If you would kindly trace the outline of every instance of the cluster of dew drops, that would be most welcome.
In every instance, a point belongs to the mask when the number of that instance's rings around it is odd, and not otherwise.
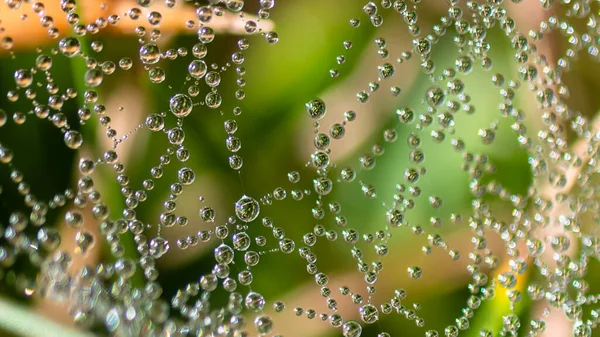
[[[6,280],[27,296],[38,295],[69,303],[75,322],[85,328],[99,323],[115,335],[187,336],[192,335],[237,336],[276,334],[275,315],[287,308],[283,302],[274,300],[270,311],[263,295],[250,289],[255,280],[251,269],[270,254],[299,254],[318,287],[330,312],[294,307],[295,315],[327,321],[346,337],[361,337],[365,325],[377,323],[382,315],[397,314],[423,328],[425,337],[454,336],[467,329],[478,308],[502,289],[513,307],[526,296],[536,302],[546,301],[549,308],[560,309],[573,324],[573,336],[588,337],[600,319],[600,311],[586,308],[598,303],[600,296],[590,294],[586,274],[589,259],[600,255],[600,237],[582,230],[580,215],[588,212],[598,223],[596,189],[589,181],[597,170],[599,137],[587,117],[565,105],[570,91],[561,79],[581,52],[598,60],[600,31],[587,0],[557,1],[556,7],[564,7],[568,19],[586,21],[586,32],[579,32],[566,20],[553,15],[525,35],[517,29],[502,0],[472,1],[447,0],[443,5],[447,10],[432,27],[419,25],[420,0],[386,0],[364,3],[362,16],[350,19],[350,26],[357,29],[363,25],[382,26],[385,19],[402,21],[413,38],[413,48],[392,56],[383,37],[374,39],[381,62],[372,69],[377,78],[355,95],[358,102],[365,103],[385,85],[393,96],[399,96],[402,88],[388,84],[404,64],[416,62],[432,81],[417,112],[415,107],[399,107],[396,111],[398,126],[384,131],[382,142],[374,144],[370,153],[361,155],[356,166],[338,167],[331,159],[331,143],[343,140],[348,124],[361,117],[360,111],[344,111],[343,120],[323,131],[319,121],[327,114],[327,103],[317,97],[306,103],[305,110],[315,126],[314,151],[306,164],[317,172],[307,188],[277,188],[261,197],[240,196],[225,224],[170,242],[160,235],[174,225],[187,226],[188,218],[176,215],[177,198],[195,181],[195,172],[184,164],[192,155],[185,145],[184,119],[202,108],[218,110],[225,99],[219,91],[222,74],[231,70],[237,74],[235,100],[245,99],[245,52],[251,45],[246,37],[238,38],[237,49],[221,66],[203,61],[216,35],[210,23],[229,13],[238,13],[247,34],[261,34],[270,45],[279,41],[276,31],[262,31],[260,21],[269,19],[275,0],[259,0],[256,22],[243,16],[244,0],[211,0],[194,4],[197,19],[183,23],[191,31],[197,32],[198,42],[190,48],[160,50],[161,21],[170,11],[152,11],[153,0],[139,0],[128,12],[99,18],[94,22],[80,22],[76,0],[59,1],[73,32],[62,32],[54,27],[54,19],[46,15],[44,2],[6,0],[6,6],[17,13],[21,6],[32,6],[49,37],[58,41],[49,51],[39,47],[34,67],[14,71],[16,88],[7,92],[8,102],[31,100],[31,112],[12,112],[12,123],[22,125],[29,117],[47,120],[63,134],[65,146],[76,151],[85,146],[83,133],[68,123],[64,102],[77,99],[79,125],[95,117],[114,146],[98,158],[80,158],[76,185],[46,201],[37,199],[13,160],[15,153],[5,144],[0,144],[0,163],[6,166],[29,211],[14,211],[1,229],[0,264]],[[469,258],[470,296],[457,321],[440,332],[426,328],[418,303],[406,304],[407,291],[399,288],[385,301],[375,304],[376,282],[391,248],[387,243],[393,234],[404,230],[427,239],[423,254],[443,249],[453,261]],[[497,121],[477,132],[482,144],[494,144],[500,120],[509,120],[520,145],[527,151],[535,181],[526,195],[515,195],[496,182],[484,183],[481,178],[497,170],[486,155],[467,152],[465,142],[456,135],[454,115],[476,113],[463,78],[479,64],[487,72],[502,98]],[[433,216],[430,221],[434,230],[447,223],[467,224],[473,232],[473,250],[465,256],[445,242],[443,236],[406,220],[406,216],[421,198],[433,209],[441,208],[444,200],[437,196],[423,196],[419,183],[426,173],[422,138],[431,137],[435,143],[450,142],[464,160],[461,168],[471,177],[472,209],[468,217],[453,212],[448,220]],[[168,104],[170,113],[150,113],[143,124],[123,134],[112,127],[110,115],[95,88],[119,68],[125,71],[140,63],[152,83],[161,84],[167,76],[160,63],[191,56],[183,91],[172,94]],[[385,144],[399,141],[399,126],[411,128],[406,137],[411,165],[403,169],[403,183],[398,183],[392,203],[384,203],[381,229],[369,234],[344,216],[340,202],[326,200],[336,184],[356,184],[367,199],[378,199],[377,187],[357,178],[363,171],[374,170],[377,158],[385,154]],[[345,285],[338,289],[341,296],[349,296],[356,305],[359,319],[346,319],[340,314],[334,291],[328,287],[329,276],[317,268],[317,255],[310,249],[322,238],[346,242],[365,282],[367,297]],[[169,302],[162,299],[156,264],[173,246],[182,249],[216,240],[214,269],[178,291]],[[117,152],[118,145],[146,129],[158,137],[166,137],[171,145],[138,189],[132,186]],[[97,61],[90,52],[101,53],[103,45],[92,37],[107,27],[118,25],[121,20],[147,20],[152,30],[141,25],[134,30],[139,38],[139,60]],[[266,215],[265,208],[289,195],[295,200],[315,198],[315,205],[310,211],[317,222],[312,231],[294,241]],[[136,208],[144,201],[174,157],[181,165],[157,223],[145,224],[136,218]],[[486,35],[488,30],[499,30],[510,41],[518,71],[513,75],[494,73]],[[84,92],[55,85],[52,63],[58,56],[85,61]],[[125,202],[122,214],[112,213],[94,184],[98,166],[112,167]],[[524,112],[513,105],[519,88],[535,92],[539,106],[544,128],[536,134],[527,131]],[[236,135],[241,107],[235,107],[231,119],[223,112],[230,168],[242,170],[241,141]],[[68,273],[74,254],[85,254],[97,240],[105,241],[114,260]],[[568,38],[568,50],[554,65],[538,52],[535,44],[554,30]],[[515,336],[525,326],[529,336],[539,335],[547,326],[543,316],[524,323],[515,313],[502,317],[501,336]],[[64,209],[64,226],[77,230],[74,252],[60,252],[61,230],[44,224],[49,210]],[[450,34],[459,54],[452,67],[438,69],[431,56],[436,44]],[[496,219],[483,197],[492,195],[513,207],[511,223]],[[509,262],[507,271],[496,274],[502,261],[487,246],[487,233],[501,236]],[[33,278],[10,271],[21,256],[41,271]],[[575,185],[582,191],[575,197],[568,193],[544,194],[536,182],[559,189]],[[230,293],[226,307],[211,307],[211,293],[219,288]],[[120,239],[126,233],[133,234],[139,260],[131,259]],[[84,229],[84,208],[89,207],[101,238]],[[267,237],[250,235],[257,222],[272,230],[275,245],[269,245]],[[533,269],[543,280],[518,289],[517,281]],[[216,211],[208,205],[198,210],[201,221],[216,223]],[[574,132],[585,145],[584,153],[574,153],[567,132]],[[334,79],[339,76],[347,57],[340,54],[329,74]],[[361,240],[376,251],[376,259],[370,262],[358,244]],[[1,46],[16,59],[11,36],[2,36]],[[144,288],[132,287],[132,278],[140,270],[145,279]],[[426,276],[416,264],[406,271],[415,280]],[[286,173],[292,186],[302,186],[299,172]],[[0,112],[0,126],[8,125],[10,105]],[[48,103],[35,99],[42,87],[48,92]],[[567,211],[552,214],[554,204],[568,204]],[[559,227],[558,234],[544,235],[544,227]],[[540,0],[540,6],[550,9],[554,1]],[[233,266],[235,256],[243,257],[243,266]],[[574,244],[582,247],[579,255],[569,252]],[[176,127],[166,128],[166,119],[175,119]],[[341,44],[346,51],[354,45],[348,39]],[[483,329],[479,336],[492,337],[493,332]],[[327,208],[332,215],[332,223],[325,222]],[[545,251],[552,251],[552,261],[543,258]],[[245,322],[251,311],[253,328]],[[204,85],[211,89],[198,99]],[[175,7],[175,0],[166,0],[167,7]],[[574,170],[578,173],[574,178],[566,173]],[[27,24],[34,18],[22,17]]]

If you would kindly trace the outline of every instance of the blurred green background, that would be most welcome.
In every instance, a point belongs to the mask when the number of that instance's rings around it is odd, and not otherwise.
[[[375,30],[362,11],[363,1],[279,1],[271,16],[281,41],[269,46],[260,34],[247,37],[251,46],[245,53],[246,98],[240,102],[234,98],[236,74],[227,70],[218,89],[224,98],[223,105],[215,110],[199,104],[185,120],[185,146],[192,155],[184,165],[195,170],[198,182],[179,199],[177,211],[189,217],[188,226],[163,229],[173,250],[159,263],[163,298],[168,301],[177,291],[212,270],[215,261],[211,251],[218,242],[200,243],[198,249],[178,251],[174,239],[222,224],[233,214],[233,206],[243,193],[258,198],[281,186],[289,192],[286,200],[261,205],[261,217],[267,216],[301,247],[302,237],[318,223],[342,233],[329,210],[323,220],[316,221],[311,213],[315,200],[314,192],[297,202],[291,198],[291,189],[312,190],[313,169],[305,165],[312,147],[312,126],[303,109],[306,101],[323,96],[333,120],[341,123],[345,109],[335,108],[356,106],[356,92],[368,89],[368,82],[377,80],[377,66],[387,61],[397,66],[394,78],[382,81],[380,90],[372,94],[372,101],[357,108],[357,120],[347,124],[347,138],[333,142],[345,143],[349,137],[356,137],[335,159],[337,167],[329,175],[335,180],[341,167],[359,167],[358,157],[371,151],[373,144],[384,144],[385,151],[373,170],[360,170],[354,183],[334,183],[333,193],[324,198],[325,204],[339,202],[348,227],[363,233],[374,233],[386,225],[384,204],[390,206],[406,168],[411,166],[406,138],[412,131],[421,135],[427,173],[419,182],[423,194],[415,199],[415,208],[407,213],[407,222],[423,227],[427,233],[439,233],[460,246],[461,262],[452,262],[446,254],[423,255],[420,248],[428,243],[426,235],[415,237],[409,227],[394,229],[376,297],[379,301],[392,298],[394,289],[404,288],[409,292],[405,305],[422,304],[417,314],[425,320],[425,329],[397,315],[382,315],[381,324],[366,325],[363,336],[374,336],[383,329],[395,336],[417,336],[432,328],[442,333],[460,315],[470,295],[464,266],[472,247],[467,223],[472,199],[469,174],[461,169],[464,154],[453,150],[450,139],[462,139],[470,153],[487,155],[497,170],[481,181],[497,181],[512,193],[524,195],[532,182],[527,153],[518,145],[516,134],[509,128],[513,120],[502,118],[498,108],[503,99],[491,80],[493,73],[503,74],[507,81],[518,78],[511,45],[498,25],[487,32],[493,69],[486,72],[477,61],[469,75],[459,75],[476,111],[471,116],[462,111],[455,114],[455,132],[437,145],[429,134],[433,127],[418,132],[414,125],[399,125],[395,109],[410,108],[418,114],[426,112],[425,91],[434,85],[445,87],[446,80],[432,84],[430,77],[421,71],[418,54],[400,64],[395,59],[404,51],[411,51],[412,42],[402,18],[392,10],[383,11],[384,26]],[[132,70],[117,70],[99,85],[100,103],[122,99],[123,111],[108,111],[109,116],[125,115],[134,126],[143,122],[148,114],[168,111],[169,98],[182,89],[197,38],[194,34],[178,34],[165,41],[162,49],[186,47],[189,55],[159,62],[167,74],[164,83],[152,84],[138,59],[139,44],[134,36],[100,35],[81,38],[86,43],[99,40],[105,45],[102,53],[89,52],[100,61],[118,61],[125,56],[135,60]],[[0,131],[0,142],[15,152],[14,166],[21,171],[38,199],[47,200],[75,184],[78,154],[64,146],[61,133],[47,122],[28,114],[26,124],[16,125],[10,120]],[[253,290],[262,293],[269,302],[295,295],[306,284],[316,299],[319,289],[298,253],[290,254],[264,254],[254,272]],[[131,135],[126,142],[132,149],[123,162],[132,187],[139,188],[169,146],[165,136],[143,129]],[[600,102],[596,93],[600,82],[589,70],[598,66],[584,56],[566,77],[567,84],[578,89],[573,95],[573,107],[591,117]],[[358,280],[362,279],[347,243],[322,239],[311,250],[317,254],[319,269],[333,276],[354,274]],[[172,160],[146,201],[137,208],[138,220],[155,225],[181,164]],[[509,310],[503,294],[479,309],[471,320],[472,329],[460,336],[478,336],[480,327],[497,332]],[[36,51],[18,50],[13,57],[4,52],[0,65],[0,93],[15,89],[13,71],[34,66]],[[240,175],[229,167],[223,122],[234,117],[232,111],[237,105],[242,108],[236,136],[243,141],[239,154],[245,161]],[[111,219],[118,219],[124,207],[113,170],[104,166],[95,173],[96,185],[111,208]],[[10,177],[10,170],[4,165],[0,167],[0,223],[6,223],[11,212],[26,209]],[[57,55],[51,70],[60,89],[77,88],[81,93],[82,62]],[[432,49],[436,77],[446,68],[452,68],[459,54],[452,27]],[[205,62],[223,65],[237,49],[238,36],[220,33],[210,45]],[[2,293],[16,301],[32,301],[21,296],[14,285],[20,275],[35,276],[35,269],[23,262],[12,269],[1,269]],[[541,118],[525,85],[516,91],[515,107],[525,110],[532,138]],[[94,117],[82,128],[88,155],[97,157],[107,150],[97,136],[98,118]],[[423,31],[430,31],[446,6],[419,7],[419,23]],[[16,111],[31,112],[31,102],[23,98],[10,103],[5,95],[0,95],[0,106],[9,116]],[[499,119],[496,141],[489,145],[483,144],[476,132]],[[496,217],[510,221],[510,204],[487,197]],[[72,126],[79,128],[77,113],[80,102],[69,100],[62,109]],[[218,210],[215,224],[202,223],[197,212],[204,205]],[[386,38],[390,55],[385,60],[377,56],[374,38]],[[65,207],[48,213],[47,225],[62,226]],[[364,197],[359,181],[376,186],[378,198],[370,200]],[[421,280],[410,280],[405,267],[420,265],[425,270]],[[253,236],[273,237],[258,221],[247,230]],[[527,320],[531,305],[525,295],[515,313]],[[385,144],[382,131],[397,127],[398,141]],[[428,196],[441,197],[443,206],[435,210],[428,205]],[[296,186],[288,181],[287,172],[300,171],[301,181]],[[131,238],[123,237],[128,256],[137,256]],[[373,245],[358,244],[369,258],[375,258]],[[456,226],[449,221],[452,213],[459,213],[466,220]],[[431,227],[430,217],[440,217],[444,222],[440,229]],[[435,275],[436,266],[453,263],[458,265]],[[360,17],[362,24],[357,30],[349,25],[349,18]],[[590,281],[599,275],[595,260],[587,277]],[[300,328],[313,323],[301,316],[293,321]],[[403,92],[394,98],[389,91],[390,85],[399,85]],[[225,291],[215,293],[215,306],[227,299]],[[339,330],[331,328],[320,331],[323,336],[338,336]],[[126,98],[131,92],[141,93],[143,103]],[[194,103],[203,101],[208,88],[203,85]],[[36,100],[44,102],[49,94],[40,87]],[[144,107],[142,113],[127,115],[137,103]],[[340,77],[333,79],[329,74],[329,68],[340,68]],[[110,261],[110,254],[100,241],[95,243],[104,249],[102,260]],[[257,5],[249,2],[244,11],[255,14]],[[343,54],[347,62],[337,66],[335,58]],[[497,245],[495,254],[502,259],[504,247]],[[347,51],[341,42],[351,40],[354,46]],[[264,249],[276,248],[277,241],[271,239]],[[561,38],[551,37],[562,52]],[[174,126],[175,120],[169,115],[166,126]],[[294,302],[286,302],[289,311],[293,310]],[[117,128],[120,135],[130,131]],[[364,293],[364,282],[357,291]],[[321,132],[330,126],[323,123]]]

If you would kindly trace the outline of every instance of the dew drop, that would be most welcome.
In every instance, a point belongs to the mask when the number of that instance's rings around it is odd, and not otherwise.
[[[215,92],[211,92],[206,95],[205,100],[206,105],[210,108],[215,109],[216,109],[221,106],[222,102],[222,98],[221,95]]]
[[[379,320],[379,313],[378,309],[374,305],[368,304],[363,306],[359,309],[359,311],[362,321],[368,324],[372,324]]]
[[[260,206],[258,202],[254,199],[248,196],[244,195],[236,202],[235,207],[235,212],[237,217],[242,221],[248,223],[254,221],[258,217],[260,210]]]
[[[325,116],[326,112],[326,106],[324,102],[320,99],[314,99],[305,104],[305,108],[308,115],[314,120],[319,120],[323,118]]]
[[[215,247],[214,254],[215,260],[219,263],[225,264],[229,264],[233,261],[234,255],[234,251],[230,246],[223,244],[219,245],[216,249]]]
[[[79,131],[69,130],[71,131],[67,131],[64,135],[64,141],[67,146],[68,147],[72,149],[79,149],[83,142],[83,138]]]
[[[145,64],[153,64],[157,63],[160,59],[160,51],[157,45],[153,43],[147,43],[142,46],[139,51],[141,61]]]
[[[273,321],[269,316],[263,315],[255,318],[254,323],[255,326],[257,330],[260,334],[266,334],[270,333],[273,329]]]
[[[179,182],[183,185],[189,185],[193,183],[195,179],[195,173],[189,168],[184,168],[186,167],[182,168],[178,171],[178,178]]]
[[[31,71],[31,70],[24,69],[20,69],[16,71],[15,70],[14,76],[17,86],[24,88],[28,87],[32,84],[33,80],[33,75]]]
[[[434,87],[429,89],[428,89],[426,93],[426,100],[429,105],[434,108],[439,107],[444,104],[445,100],[445,93],[438,87]]]
[[[74,37],[64,37],[59,43],[59,49],[62,54],[68,57],[73,57],[80,53],[81,45],[78,39]]]
[[[201,60],[195,60],[191,62],[190,63],[188,67],[188,71],[191,76],[198,79],[202,78],[206,73],[207,69],[207,66],[205,62]]]
[[[353,320],[350,320],[343,323],[342,328],[342,332],[344,337],[360,337],[362,333],[362,326],[357,322]]]
[[[160,67],[154,67],[149,70],[148,74],[151,81],[151,82],[156,83],[161,83],[165,80],[166,76],[165,71]]]
[[[152,114],[146,118],[145,124],[147,128],[154,132],[161,131],[164,127],[164,119],[161,115],[157,114]]]
[[[269,32],[265,34],[265,38],[269,44],[274,44],[278,42],[279,41],[279,37],[277,33],[275,32]]]
[[[91,87],[95,87],[99,86],[102,82],[103,78],[103,74],[100,70],[93,68],[95,69],[88,69],[85,74],[84,76],[84,80],[85,80],[87,86]]]
[[[192,111],[193,105],[192,101],[190,97],[184,94],[177,94],[171,98],[169,103],[170,107],[170,111],[177,117],[186,117]]]
[[[151,240],[149,245],[150,253],[155,259],[157,259],[161,257],[168,252],[170,248],[169,245],[168,241],[161,237],[156,237]]]
[[[265,302],[264,298],[260,293],[254,292],[249,292],[246,297],[244,301],[246,308],[254,312],[259,312],[264,308]]]
[[[420,267],[415,266],[413,267],[409,267],[408,269],[408,273],[411,278],[416,280],[420,278],[422,274],[422,271]]]

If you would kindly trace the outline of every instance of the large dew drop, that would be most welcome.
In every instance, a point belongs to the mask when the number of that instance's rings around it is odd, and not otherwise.
[[[195,179],[195,174],[192,169],[186,167],[182,168],[178,171],[178,179],[181,184],[185,185],[189,185],[193,183]]]
[[[78,39],[74,37],[64,37],[59,43],[59,49],[62,54],[69,57],[73,57],[77,55],[80,51],[81,47],[81,45]]]
[[[314,186],[315,191],[320,195],[326,195],[330,193],[333,187],[333,183],[330,178],[323,177],[318,178],[313,180]]]
[[[79,149],[83,142],[83,138],[81,134],[77,131],[69,130],[71,131],[67,131],[64,135],[64,141],[67,146],[68,147],[72,149]]]
[[[15,70],[14,76],[17,86],[24,88],[28,87],[32,84],[33,80],[33,75],[31,71],[26,69],[20,69],[16,71]]]
[[[379,318],[379,312],[376,306],[369,304],[367,304],[360,308],[359,311],[361,318],[365,323],[370,324],[375,323]]]
[[[160,51],[157,45],[153,43],[147,43],[141,47],[139,52],[141,61],[146,64],[153,64],[157,63],[160,59]]]
[[[244,195],[236,202],[235,207],[235,211],[236,215],[241,221],[246,222],[251,222],[257,218],[259,214],[260,210],[260,206],[258,202],[254,199],[248,196]]]
[[[96,87],[102,83],[103,78],[103,74],[100,70],[96,69],[88,69],[85,74],[84,78],[87,86],[94,87]]]
[[[161,237],[156,237],[151,240],[149,246],[150,250],[150,254],[156,259],[160,258],[161,257],[169,251],[170,247],[168,241]]]
[[[263,334],[267,334],[271,332],[273,329],[273,321],[270,317],[266,315],[262,315],[255,318],[254,324],[259,333]]]
[[[362,333],[362,326],[357,322],[353,320],[348,320],[350,321],[345,322],[342,327],[343,336],[346,337],[360,337]]]
[[[222,103],[222,98],[218,93],[214,92],[211,92],[206,95],[205,100],[206,105],[210,108],[215,109],[219,107]]]
[[[148,129],[155,132],[162,130],[164,127],[164,119],[161,115],[157,114],[152,114],[146,118],[145,124]]]
[[[417,279],[421,278],[422,274],[422,271],[420,267],[415,266],[413,267],[409,267],[408,269],[408,273],[411,278],[416,280]]]
[[[201,60],[195,60],[191,62],[190,63],[188,67],[188,71],[191,76],[197,79],[201,78],[205,75],[207,70],[207,66],[205,62]]]
[[[245,301],[245,304],[246,308],[254,312],[259,312],[264,309],[265,302],[264,298],[260,293],[254,292],[249,292],[246,297],[244,303]]]
[[[229,246],[224,244],[219,245],[214,251],[214,256],[216,261],[221,264],[228,264],[232,263],[234,257],[234,253],[233,249]]]
[[[323,118],[325,116],[326,112],[326,106],[323,100],[319,99],[314,99],[307,103],[306,103],[305,107],[306,111],[310,117],[314,120],[319,120]]]
[[[190,97],[184,94],[177,94],[171,98],[170,103],[170,110],[175,116],[180,117],[186,117],[191,111],[193,107],[193,103]]]
[[[438,87],[433,87],[429,89],[428,89],[426,93],[426,100],[429,105],[434,108],[440,107],[445,101],[445,93]]]

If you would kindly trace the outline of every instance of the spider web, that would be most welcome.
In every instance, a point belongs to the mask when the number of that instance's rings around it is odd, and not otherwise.
[[[66,309],[79,328],[103,335],[186,336],[308,336],[337,333],[347,337],[396,335],[402,331],[425,336],[591,336],[599,318],[592,266],[599,255],[597,179],[598,121],[590,104],[583,103],[584,90],[566,84],[597,66],[600,31],[597,25],[598,1],[542,1],[538,2],[384,0],[377,2],[333,1],[321,4],[267,0],[94,2],[7,0],[1,8],[3,97],[0,115],[1,209],[0,268],[4,294]],[[312,32],[310,46],[300,46],[294,38],[320,22],[313,10],[326,17],[334,36]],[[337,56],[314,64],[303,61],[330,44]],[[463,288],[458,300],[442,296]],[[312,76],[295,79],[290,69]],[[289,95],[289,103],[268,98]],[[318,67],[321,77],[311,78]]]

